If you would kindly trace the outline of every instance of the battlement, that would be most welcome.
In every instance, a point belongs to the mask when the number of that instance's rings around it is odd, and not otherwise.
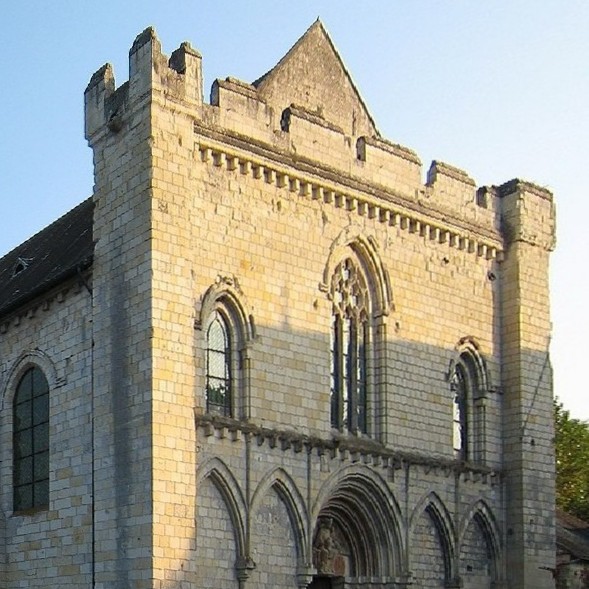
[[[431,210],[450,219],[468,223],[500,237],[501,196],[507,189],[497,190],[491,187],[478,187],[467,172],[437,160],[432,161],[424,183],[421,160],[415,152],[404,146],[383,139],[374,125],[373,120],[321,23],[317,21],[274,68],[252,84],[230,77],[213,81],[209,105],[203,102],[203,81],[201,55],[188,43],[183,43],[168,57],[162,53],[161,44],[152,28],[145,29],[135,40],[129,52],[129,81],[116,88],[112,67],[107,63],[92,76],[85,93],[86,119],[86,137],[92,146],[101,138],[138,124],[142,107],[155,103],[168,112],[181,113],[194,123],[195,145],[199,143],[198,134],[220,141],[238,139],[242,145],[256,145],[273,152],[287,165],[298,166],[302,161],[315,163],[318,169],[369,187],[381,194],[388,194],[417,211]],[[308,55],[321,55],[321,63],[307,64]],[[325,79],[328,70],[330,79]]]
[[[496,188],[496,194],[501,200],[502,222],[502,229],[506,243],[522,242],[541,247],[548,251],[552,251],[556,244],[556,216],[552,193],[548,190],[535,184],[518,179],[514,179]]]
[[[171,55],[169,59],[162,53],[161,44],[153,28],[149,27],[137,36],[129,52],[129,80],[117,88],[112,66],[107,63],[94,73],[85,91],[85,137],[92,146],[103,133],[109,132],[118,133],[124,125],[131,123],[130,114],[142,103],[151,99],[158,90],[169,98],[178,100],[193,109],[200,107],[203,101],[203,85],[201,55],[185,41]]]

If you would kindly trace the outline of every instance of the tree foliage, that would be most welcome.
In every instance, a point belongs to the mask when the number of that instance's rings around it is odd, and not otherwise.
[[[556,468],[556,503],[559,508],[589,522],[589,424],[571,417],[569,411],[565,410],[561,402],[554,400],[555,442]]]

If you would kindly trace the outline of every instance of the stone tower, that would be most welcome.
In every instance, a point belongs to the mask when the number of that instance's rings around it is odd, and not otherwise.
[[[513,587],[547,586],[543,571],[553,566],[555,539],[554,531],[555,473],[553,439],[552,394],[552,375],[548,351],[551,331],[549,308],[549,286],[548,257],[554,246],[554,211],[551,193],[526,182],[515,180],[501,186],[499,190],[505,247],[505,258],[501,265],[500,315],[501,335],[502,381],[504,398],[503,419],[503,460],[506,489],[506,549],[508,569],[513,573]]]
[[[97,434],[95,448],[96,549],[101,561],[95,577],[99,587],[153,587],[154,580],[190,581],[194,566],[195,439],[194,435],[193,270],[184,255],[196,246],[187,211],[192,206],[188,180],[194,165],[193,142],[193,117],[202,111],[201,56],[185,43],[167,60],[152,29],[148,29],[136,38],[129,55],[129,81],[115,89],[111,67],[106,65],[93,76],[85,92],[87,138],[93,149],[95,166],[94,215],[95,264],[94,269],[94,417]]]

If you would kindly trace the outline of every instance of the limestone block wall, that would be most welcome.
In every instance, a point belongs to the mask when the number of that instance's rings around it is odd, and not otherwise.
[[[553,246],[554,214],[551,194],[521,181],[479,188],[465,171],[435,160],[423,183],[420,157],[409,149],[383,139],[321,24],[317,22],[274,69],[251,85],[231,78],[214,83],[210,105],[203,102],[201,55],[185,42],[168,59],[151,28],[138,36],[130,51],[129,81],[116,87],[111,66],[100,68],[86,88],[86,136],[95,154],[92,292],[72,283],[23,309],[0,325],[0,586],[84,586],[174,589],[178,587],[306,587],[317,573],[335,575],[356,586],[410,586],[547,588],[553,536],[550,367],[545,363],[549,328],[548,253]],[[367,339],[367,425],[364,433],[332,428],[330,400],[334,271],[347,256],[356,260],[365,278],[370,330]],[[50,509],[28,514],[12,514],[11,398],[20,374],[31,362],[41,366],[50,384]],[[234,397],[229,417],[206,414],[207,322],[223,306],[236,343],[231,364]],[[469,408],[470,438],[477,453],[457,460],[453,443],[453,370],[465,348],[477,357],[478,383]]]
[[[194,308],[189,286],[191,268],[182,262],[182,250],[191,247],[176,216],[185,206],[182,192],[170,186],[181,186],[186,174],[181,137],[170,136],[164,118],[198,110],[202,92],[198,54],[185,43],[172,56],[170,69],[151,30],[138,36],[130,52],[130,81],[115,89],[111,67],[99,69],[86,90],[86,134],[95,154],[94,282],[95,378],[94,399],[101,432],[97,442],[96,514],[102,520],[96,536],[96,550],[102,560],[96,571],[97,583],[106,587],[114,581],[139,587],[153,587],[154,579],[171,584],[190,581],[193,575],[195,446],[193,420],[193,353]],[[161,83],[161,100],[168,104],[168,112],[157,119],[153,94]],[[170,228],[158,221],[173,214],[175,220]],[[164,186],[168,196],[161,198]]]
[[[525,183],[510,182],[503,187],[504,219],[510,242],[503,267],[505,279],[502,286],[502,321],[504,325],[503,350],[504,357],[503,376],[505,410],[503,414],[504,449],[504,466],[506,473],[507,516],[510,523],[507,539],[509,560],[507,565],[514,570],[514,582],[524,587],[539,583],[538,568],[543,566],[542,561],[554,562],[555,547],[554,516],[554,488],[553,421],[550,409],[552,402],[552,379],[550,361],[547,351],[550,331],[549,298],[547,266],[548,253],[554,243],[554,212],[552,200],[546,191]],[[527,558],[527,551],[533,552],[534,558]]]
[[[92,396],[91,350],[92,343],[91,297],[83,285],[69,285],[39,301],[35,301],[11,317],[3,318],[0,333],[0,587],[43,587],[55,583],[65,587],[89,586],[92,578]],[[49,383],[50,415],[50,456],[49,509],[35,512],[13,512],[12,400],[21,375],[32,365],[42,369]]]
[[[96,161],[95,333],[101,347],[95,363],[95,397],[104,427],[99,513],[104,513],[101,582],[120,579],[140,587],[222,583],[240,586],[305,587],[324,564],[314,552],[318,530],[333,518],[340,528],[326,533],[340,538],[340,561],[327,563],[359,584],[380,583],[438,582],[442,562],[446,586],[499,587],[508,580],[504,554],[507,513],[517,522],[517,587],[550,587],[548,577],[538,567],[543,523],[550,527],[550,488],[542,504],[526,493],[549,475],[548,388],[531,413],[543,453],[525,455],[517,439],[538,373],[523,369],[521,351],[532,341],[542,353],[548,324],[529,321],[522,339],[519,320],[547,307],[547,259],[553,216],[550,197],[540,189],[521,192],[522,184],[478,188],[466,172],[434,161],[423,184],[419,159],[411,150],[381,139],[345,69],[338,72],[343,98],[322,103],[321,68],[302,72],[301,48],[331,55],[330,64],[344,68],[318,24],[272,71],[252,85],[230,79],[214,84],[211,104],[203,104],[200,55],[184,44],[167,60],[153,31],[141,33],[131,49],[130,82],[116,88],[109,67],[96,73],[86,93],[87,133]],[[356,259],[366,278],[371,328],[367,343],[367,432],[360,434],[332,429],[330,417],[330,360],[334,270],[347,255]],[[232,360],[235,390],[231,416],[221,419],[206,414],[206,327],[215,309],[224,305],[238,345]],[[469,420],[477,422],[477,457],[464,463],[454,455],[452,371],[465,347],[477,355],[480,381]],[[540,211],[541,240],[517,211]],[[422,553],[419,539],[434,525],[439,537]],[[511,366],[509,404],[504,394],[505,366]],[[378,548],[372,557],[358,558],[367,545]],[[525,517],[530,511],[540,518],[532,529]],[[349,511],[359,514],[358,526],[343,515]],[[217,543],[229,545],[222,556]]]
[[[382,357],[372,359],[385,364],[390,381],[383,385],[388,408],[382,422],[383,438],[397,448],[418,449],[451,457],[451,397],[447,376],[459,342],[464,337],[474,338],[487,362],[491,382],[498,386],[497,283],[492,278],[497,271],[497,261],[434,238],[413,224],[393,226],[357,206],[351,209],[336,191],[333,203],[315,196],[311,187],[291,189],[290,179],[283,184],[249,163],[233,167],[221,154],[195,149],[192,174],[202,174],[194,183],[191,214],[192,242],[200,245],[192,250],[195,271],[194,296],[198,302],[210,286],[223,277],[230,277],[239,287],[257,326],[257,337],[251,347],[251,420],[264,426],[308,430],[317,435],[329,435],[329,368],[331,304],[321,285],[331,259],[343,253],[355,239],[370,239],[387,273],[392,291],[391,309],[383,321],[388,333]],[[494,391],[487,398],[489,464],[499,465],[501,395]],[[196,370],[201,382],[204,377],[204,335],[197,333]]]

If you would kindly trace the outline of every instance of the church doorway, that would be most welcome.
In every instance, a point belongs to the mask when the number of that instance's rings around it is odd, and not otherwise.
[[[343,579],[338,577],[325,576],[317,575],[319,576],[314,576],[313,581],[308,585],[308,589],[338,589],[343,587]]]
[[[367,586],[371,583],[384,585],[387,579],[397,576],[401,571],[400,545],[397,513],[393,510],[396,506],[385,483],[368,470],[352,471],[342,478],[325,495],[314,526],[312,550],[312,563],[317,573],[309,587],[313,589],[338,589],[344,586],[347,579],[352,586]]]

